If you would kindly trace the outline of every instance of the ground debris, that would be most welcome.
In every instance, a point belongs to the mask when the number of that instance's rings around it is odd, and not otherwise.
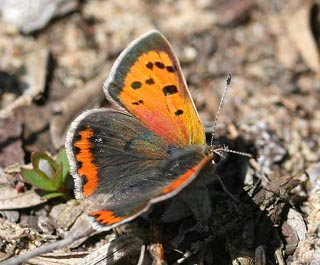
[[[88,264],[103,260],[110,264],[149,264],[153,261],[159,264],[287,264],[320,263],[319,231],[320,105],[319,50],[318,25],[319,1],[276,1],[212,1],[208,0],[164,1],[130,1],[125,4],[116,0],[104,1],[65,1],[73,5],[51,16],[59,15],[53,20],[36,20],[35,28],[28,23],[18,25],[23,33],[5,18],[9,13],[2,14],[0,23],[0,260],[6,262],[9,258],[41,249],[30,259],[30,264],[77,264],[84,261]],[[93,232],[86,218],[86,205],[81,202],[56,198],[48,200],[42,198],[43,192],[22,181],[20,167],[30,165],[32,152],[50,152],[55,156],[63,146],[66,131],[70,123],[78,114],[87,109],[107,106],[102,87],[116,57],[133,39],[153,28],[160,30],[171,42],[178,55],[197,109],[210,139],[214,120],[228,72],[232,72],[232,83],[221,112],[215,134],[215,140],[233,150],[252,154],[256,160],[229,153],[220,163],[207,190],[189,188],[185,190],[198,214],[191,214],[178,197],[156,206],[149,218],[139,218],[110,232]],[[69,192],[74,188],[72,178],[65,186]],[[60,3],[65,2],[49,0],[44,3]],[[14,1],[20,5],[24,5],[26,1]]]

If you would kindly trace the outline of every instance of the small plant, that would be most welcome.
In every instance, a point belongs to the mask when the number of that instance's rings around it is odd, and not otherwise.
[[[47,154],[43,152],[37,152],[33,153],[31,157],[31,162],[34,169],[28,169],[22,168],[21,173],[25,181],[38,188],[48,193],[41,197],[47,199],[58,197],[63,197],[68,200],[71,196],[67,186],[69,178],[69,166],[68,161],[65,150],[59,152],[55,161]]]

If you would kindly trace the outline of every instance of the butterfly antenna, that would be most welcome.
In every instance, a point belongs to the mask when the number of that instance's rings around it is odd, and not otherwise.
[[[214,137],[217,124],[218,120],[224,100],[229,89],[231,84],[231,73],[228,73],[227,78],[226,85],[223,94],[221,98],[217,112],[214,123],[213,128],[210,146],[212,148],[213,152],[223,157],[223,154],[226,153],[230,153],[237,154],[243,156],[245,156],[250,158],[254,157],[251,154],[243,152],[236,151],[234,150],[228,149],[228,147],[224,146],[220,148],[214,149],[213,146]]]
[[[243,152],[241,152],[229,149],[226,149],[225,152],[230,153],[237,154],[243,156],[250,157],[248,158],[253,158],[253,156],[251,154]]]
[[[222,106],[228,90],[229,90],[231,83],[231,73],[228,73],[227,78],[226,85],[222,96],[220,101],[216,116],[214,121],[212,135],[211,140],[210,147],[213,147],[213,144],[215,132],[218,120]]]
[[[250,158],[254,158],[253,157],[251,154],[247,153],[234,150],[230,149],[226,146],[221,146],[223,147],[218,147],[220,148],[213,149],[213,153],[215,153],[223,158],[226,158],[225,154],[228,153],[239,154],[237,155],[245,156]]]

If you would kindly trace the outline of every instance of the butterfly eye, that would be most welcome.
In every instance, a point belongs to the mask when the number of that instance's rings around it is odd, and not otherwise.
[[[219,163],[221,160],[226,158],[226,153],[228,152],[228,148],[222,145],[218,145],[220,146],[215,146],[209,149],[213,156],[212,161],[213,164]]]
[[[216,153],[214,153],[212,161],[212,164],[216,164],[220,162],[221,158],[221,155],[220,155]]]

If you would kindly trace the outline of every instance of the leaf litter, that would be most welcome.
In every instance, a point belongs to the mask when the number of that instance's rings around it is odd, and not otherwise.
[[[313,1],[211,1],[207,0],[165,1],[160,2],[135,0],[125,4],[118,1],[90,1],[82,3],[79,9],[55,20],[34,32],[20,33],[21,28],[0,20],[0,108],[1,119],[0,134],[0,216],[1,236],[0,260],[9,265],[10,258],[36,251],[27,264],[100,264],[149,264],[153,261],[161,264],[163,251],[167,264],[250,264],[295,264],[319,262],[319,167],[320,99],[318,27],[319,1]],[[118,54],[135,38],[153,28],[158,28],[170,41],[176,50],[200,116],[209,134],[227,74],[231,72],[233,76],[232,86],[225,101],[216,133],[217,140],[234,150],[260,154],[258,160],[247,161],[242,157],[230,154],[216,170],[223,184],[218,181],[209,186],[211,213],[208,223],[198,227],[190,215],[173,223],[161,224],[140,218],[110,232],[99,233],[92,231],[86,220],[85,204],[62,198],[43,199],[46,193],[22,180],[20,166],[30,165],[33,152],[51,152],[54,161],[63,144],[65,132],[71,120],[83,110],[107,105],[102,92],[102,83]],[[64,187],[72,193],[72,179]],[[168,203],[178,203],[173,199]],[[83,234],[79,240],[80,230]]]

